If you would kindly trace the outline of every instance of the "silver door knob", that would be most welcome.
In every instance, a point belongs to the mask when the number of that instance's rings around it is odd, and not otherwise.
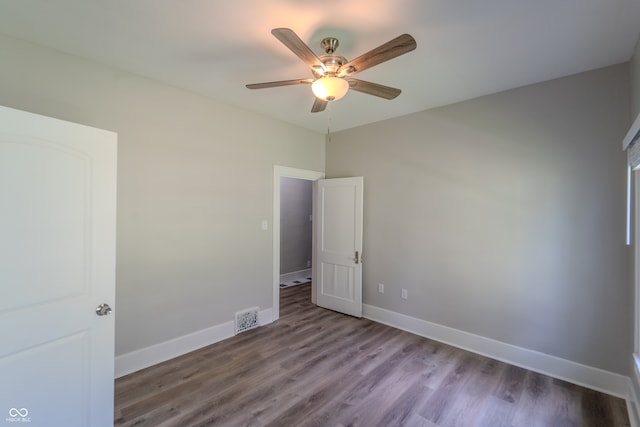
[[[98,316],[102,316],[111,314],[112,310],[110,306],[108,304],[104,303],[96,307],[96,313]]]

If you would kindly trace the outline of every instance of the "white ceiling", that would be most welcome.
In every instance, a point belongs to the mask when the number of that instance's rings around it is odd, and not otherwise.
[[[330,118],[332,131],[340,130],[504,90],[627,61],[631,56],[640,32],[640,0],[193,0],[0,0],[0,32],[152,78],[319,132],[325,132]],[[244,84],[311,77],[310,70],[269,32],[276,27],[290,27],[319,55],[323,53],[318,44],[323,37],[336,36],[341,41],[337,53],[351,59],[403,33],[410,33],[417,41],[417,50],[358,74],[358,78],[402,89],[402,95],[390,101],[352,91],[323,113],[309,113],[314,98],[308,85],[291,86],[249,91]]]

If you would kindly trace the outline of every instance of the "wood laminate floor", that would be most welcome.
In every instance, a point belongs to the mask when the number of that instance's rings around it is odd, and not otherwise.
[[[555,379],[364,319],[357,319],[319,308],[310,303],[310,284],[281,290],[280,319],[276,322],[116,380],[115,417],[117,426],[367,426],[468,426],[497,427],[501,426],[604,427],[630,426],[624,400]]]

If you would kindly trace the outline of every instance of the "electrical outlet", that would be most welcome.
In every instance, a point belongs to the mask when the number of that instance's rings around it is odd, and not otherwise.
[[[408,292],[406,288],[405,290],[404,287],[401,291],[401,297],[403,300],[407,300],[408,296]]]
[[[307,267],[311,267],[311,261],[309,260],[308,259],[306,263]]]
[[[383,294],[384,292],[384,284],[380,283],[378,285],[378,293],[379,293]]]

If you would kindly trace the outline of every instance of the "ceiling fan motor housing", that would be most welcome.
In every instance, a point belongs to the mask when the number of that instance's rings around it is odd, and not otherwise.
[[[320,72],[312,68],[312,70],[314,77],[319,78],[325,76],[334,76],[337,74],[337,70],[343,65],[348,62],[343,56],[332,54],[326,54],[319,57],[320,61],[324,64],[326,70],[320,70]]]

